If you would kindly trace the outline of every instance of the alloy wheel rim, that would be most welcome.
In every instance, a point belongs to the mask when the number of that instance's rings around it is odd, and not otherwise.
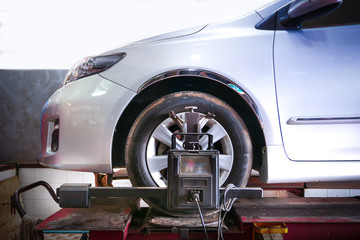
[[[167,170],[167,152],[171,145],[171,138],[172,134],[180,130],[171,118],[169,117],[159,124],[152,133],[147,143],[146,150],[146,162],[148,170],[154,182],[160,187],[167,187],[167,182],[166,176]],[[200,123],[202,132],[212,134],[213,138],[214,148],[220,152],[219,161],[220,172],[219,177],[219,181],[220,187],[225,182],[229,175],[234,161],[234,152],[232,143],[229,135],[222,125],[214,119],[206,119],[204,114],[200,113]],[[207,149],[207,136],[200,137],[200,145],[203,149]],[[176,149],[182,149],[183,140],[178,138],[176,140]],[[185,112],[183,112],[176,115],[184,120],[185,118]]]

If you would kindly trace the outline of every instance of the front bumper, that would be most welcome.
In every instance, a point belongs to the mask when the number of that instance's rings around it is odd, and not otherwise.
[[[113,134],[118,120],[121,114],[127,105],[136,93],[129,90],[98,75],[94,75],[79,80],[65,86],[57,90],[49,99],[44,106],[41,115],[41,144],[42,148],[39,160],[40,164],[54,168],[71,170],[108,173],[112,173],[112,167],[111,158]]]

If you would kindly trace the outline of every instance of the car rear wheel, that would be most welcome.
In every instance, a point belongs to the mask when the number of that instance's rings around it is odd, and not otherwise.
[[[131,183],[135,186],[156,186],[165,187],[167,184],[167,152],[170,147],[172,134],[181,130],[169,116],[169,112],[174,111],[179,118],[185,119],[185,107],[190,106],[196,106],[197,110],[203,118],[200,122],[202,132],[212,134],[214,139],[214,148],[220,151],[219,163],[220,167],[220,185],[223,186],[232,183],[240,187],[245,186],[250,174],[252,162],[252,147],[249,133],[241,117],[227,104],[223,101],[211,95],[201,92],[178,92],[167,95],[158,99],[145,108],[138,117],[130,130],[127,140],[125,151],[125,156],[126,166]],[[190,215],[194,213],[183,211],[179,212],[166,210],[167,203],[165,199],[150,198],[145,200],[149,205],[163,212],[173,215]],[[204,138],[200,140],[200,144],[204,150],[207,145],[207,140],[205,136]],[[182,149],[182,139],[177,139],[176,145],[178,149]],[[204,117],[209,113],[215,115],[214,119]]]

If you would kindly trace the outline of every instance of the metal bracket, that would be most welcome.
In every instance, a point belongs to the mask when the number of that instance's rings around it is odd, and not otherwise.
[[[86,208],[90,206],[90,200],[89,189],[91,185],[90,183],[88,184],[64,184],[60,186],[61,187],[57,189],[57,194],[59,198],[59,206],[63,208]]]
[[[66,208],[88,208],[91,204],[91,198],[160,198],[167,199],[167,188],[155,187],[91,187],[91,183],[88,184],[65,184],[61,185],[61,187],[57,189],[57,194],[60,200],[59,207]],[[263,198],[263,190],[260,188],[232,188],[227,190],[227,198]],[[220,193],[224,193],[225,188],[220,188]]]

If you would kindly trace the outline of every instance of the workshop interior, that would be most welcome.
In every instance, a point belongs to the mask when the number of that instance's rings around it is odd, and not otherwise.
[[[355,0],[226,0],[195,0],[175,1],[155,0],[93,1],[17,0],[0,3],[0,238],[5,240],[46,239],[86,240],[189,239],[244,239],[327,240],[360,238],[360,74],[360,2]]]

